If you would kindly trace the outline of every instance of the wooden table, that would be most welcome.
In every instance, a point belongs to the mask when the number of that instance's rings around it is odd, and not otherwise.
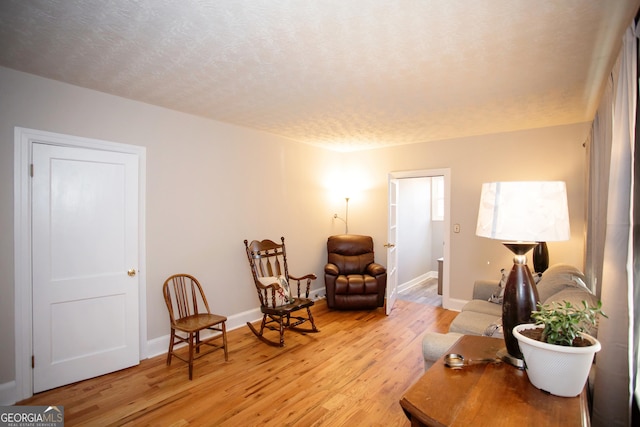
[[[413,426],[515,426],[519,427],[532,426],[590,426],[585,388],[580,396],[571,398],[553,396],[536,388],[530,383],[524,370],[520,370],[506,363],[473,364],[460,369],[452,369],[445,366],[442,356],[400,399],[400,404]],[[465,335],[452,346],[448,353],[460,353],[467,359],[494,358],[497,351],[504,347],[504,340],[495,338]]]

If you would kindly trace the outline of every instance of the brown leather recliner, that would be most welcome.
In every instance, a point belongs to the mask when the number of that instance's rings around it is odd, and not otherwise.
[[[379,264],[375,263],[374,258],[373,239],[369,236],[346,234],[329,237],[327,242],[328,262],[325,266],[325,282],[328,307],[332,309],[373,309],[384,306],[387,276],[386,268]]]

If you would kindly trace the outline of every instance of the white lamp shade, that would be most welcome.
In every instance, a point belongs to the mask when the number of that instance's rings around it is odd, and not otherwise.
[[[546,242],[568,240],[570,236],[570,231],[566,187],[565,183],[561,181],[523,181],[519,182],[503,182],[483,183],[476,232],[478,236],[507,241]]]

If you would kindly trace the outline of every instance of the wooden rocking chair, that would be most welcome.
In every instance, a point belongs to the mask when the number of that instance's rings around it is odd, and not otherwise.
[[[288,272],[284,237],[281,237],[281,245],[270,240],[252,241],[249,245],[248,240],[244,240],[247,256],[251,269],[255,286],[259,297],[263,317],[259,332],[249,321],[247,324],[253,333],[265,343],[275,346],[284,346],[284,330],[289,329],[302,333],[311,332],[319,332],[314,322],[310,308],[315,302],[309,298],[311,282],[316,279],[316,275],[310,274],[300,277],[290,276]],[[279,332],[279,342],[268,339],[264,336],[265,328]],[[311,323],[309,328],[300,328],[299,326],[307,321]],[[306,316],[292,314],[306,309]],[[306,287],[301,290],[302,284],[306,280]],[[289,286],[292,280],[295,286]]]

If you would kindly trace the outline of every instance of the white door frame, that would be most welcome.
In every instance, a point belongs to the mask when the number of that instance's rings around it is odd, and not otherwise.
[[[397,262],[398,258],[397,254],[398,232],[398,215],[397,217],[398,208],[397,204],[398,198],[398,180],[394,178],[390,174],[388,180],[388,219],[387,242],[384,247],[387,247],[387,280],[385,306],[385,311],[386,315],[390,315],[397,299],[398,287]]]
[[[449,285],[450,277],[450,251],[451,215],[451,170],[448,168],[430,169],[406,171],[395,171],[389,173],[389,179],[416,178],[438,176],[444,176],[444,207],[445,211],[444,220],[444,239],[443,256],[444,260],[443,267],[443,277],[442,281],[443,285],[443,308],[450,308],[450,289]]]
[[[32,287],[31,220],[32,214],[30,180],[31,158],[32,145],[36,142],[55,145],[126,153],[139,155],[139,294],[140,360],[147,358],[146,287],[145,206],[146,202],[146,148],[144,147],[54,133],[24,128],[16,127],[14,134],[14,292],[15,366],[16,402],[33,396],[33,380],[31,362],[33,353],[32,338]]]

